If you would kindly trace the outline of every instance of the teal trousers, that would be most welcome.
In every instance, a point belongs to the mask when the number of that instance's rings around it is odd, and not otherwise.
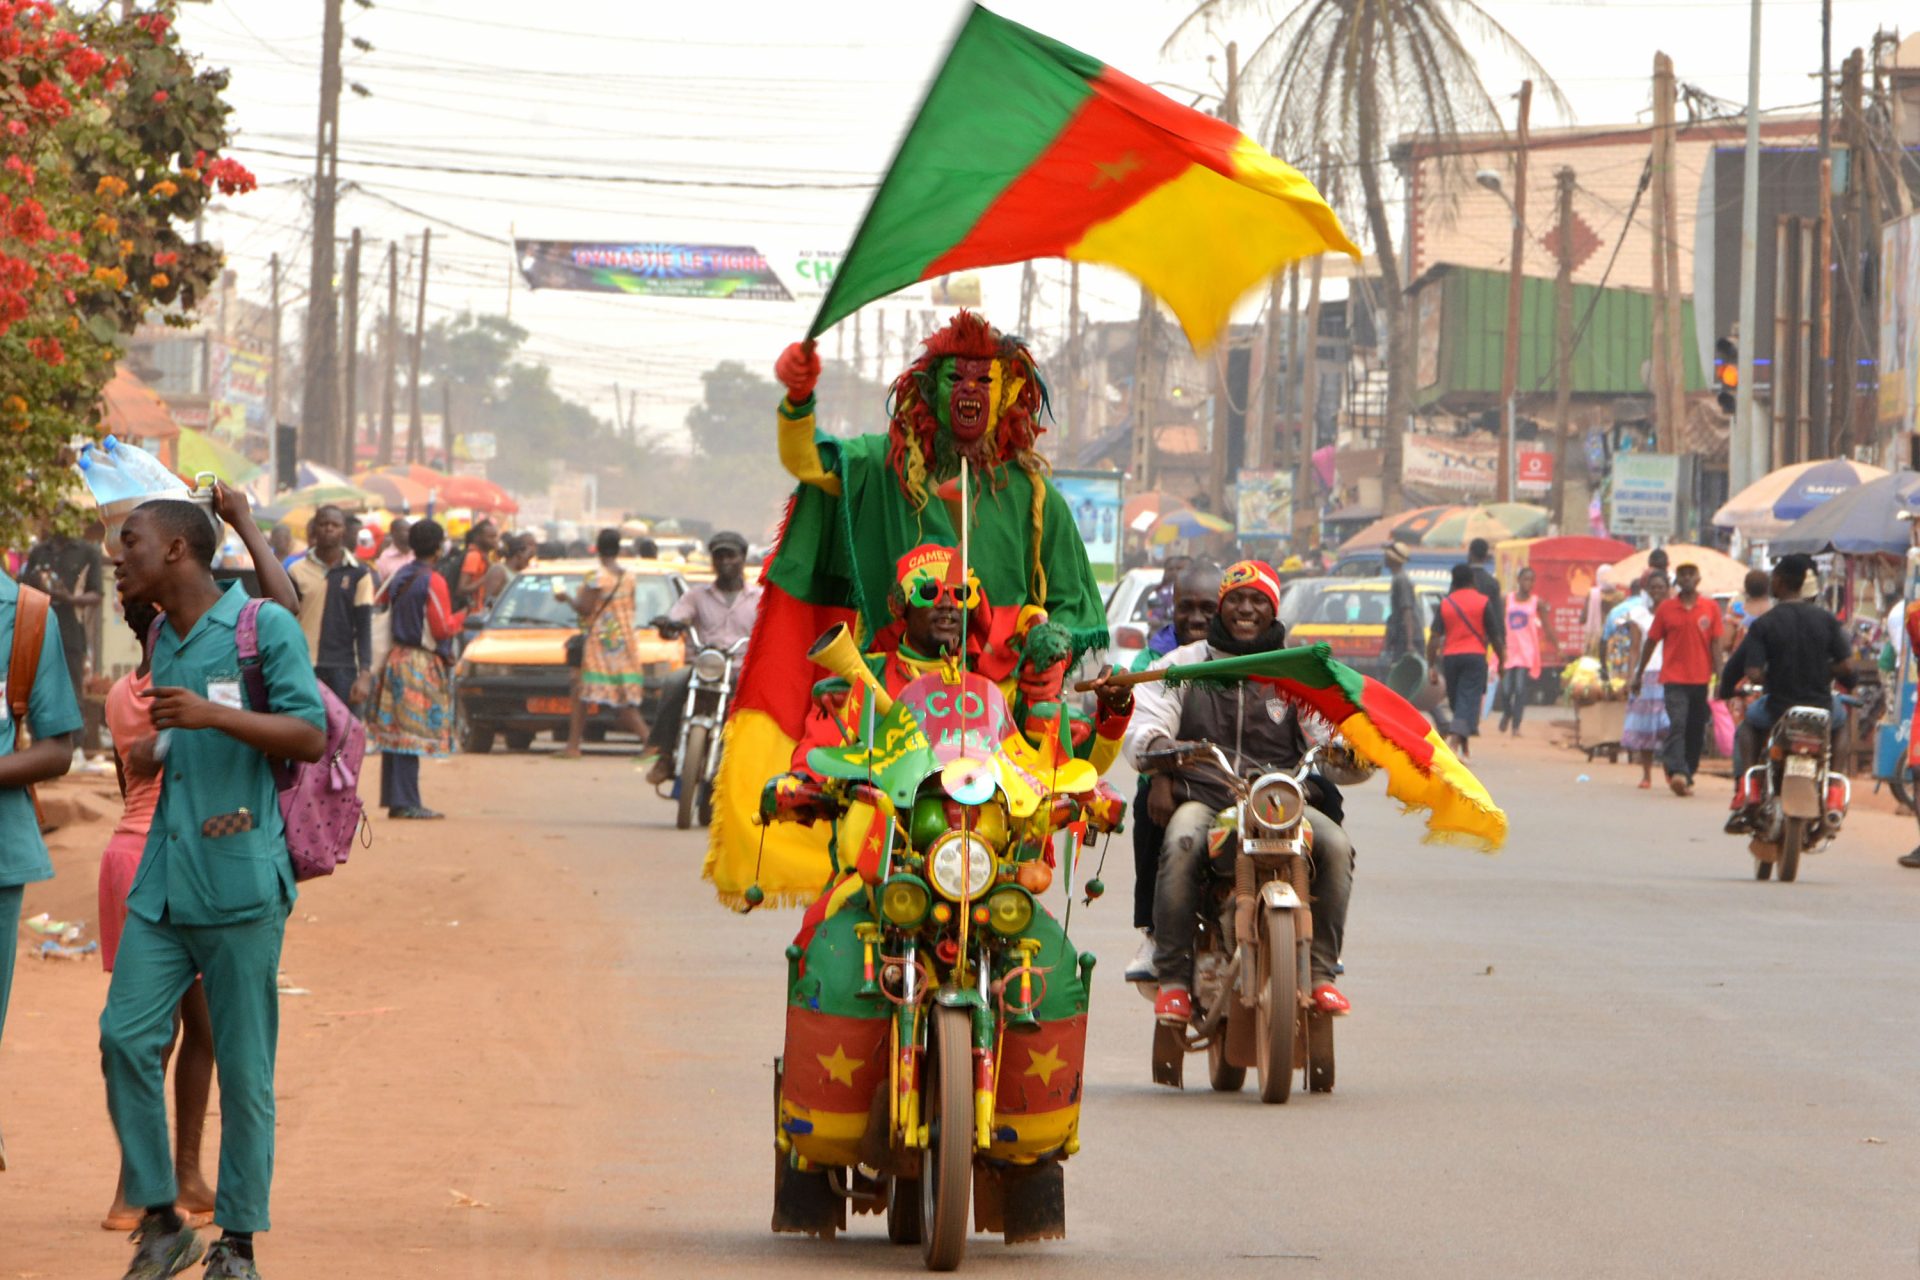
[[[203,975],[218,1075],[221,1140],[215,1221],[226,1230],[249,1232],[269,1230],[268,1202],[272,1174],[275,1112],[274,1077],[279,1015],[277,975],[286,916],[277,913],[265,919],[232,925],[191,927],[152,923],[131,913],[127,919],[101,1024],[101,1050],[110,1112],[122,1149],[128,1203],[143,1208],[172,1204],[177,1196],[165,1098],[163,1055],[174,1034],[174,1012],[196,973]]]
[[[3,1038],[18,944],[18,931],[24,887],[17,886],[0,886],[0,1038]]]

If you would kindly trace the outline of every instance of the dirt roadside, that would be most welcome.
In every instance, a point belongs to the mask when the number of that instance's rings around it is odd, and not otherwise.
[[[634,1038],[646,1015],[628,955],[619,892],[601,893],[633,849],[632,824],[659,821],[660,809],[620,754],[561,764],[546,756],[499,755],[429,764],[423,782],[428,802],[454,816],[441,823],[378,823],[374,843],[335,878],[306,887],[289,923],[281,983],[302,992],[282,998],[273,1233],[261,1237],[261,1265],[274,1280],[392,1274],[422,1277],[642,1275],[646,1268],[620,1248],[616,1229],[633,1197],[630,1144],[645,1118],[622,1107],[621,1065],[643,1055]],[[98,1064],[96,1024],[108,981],[97,960],[36,960],[24,932],[0,1066],[0,1114],[13,1170],[0,1176],[0,1277],[118,1276],[129,1254],[124,1239],[99,1229],[117,1163]],[[87,922],[95,937],[97,860],[112,822],[105,817],[53,833],[56,880],[28,888],[24,914]],[[110,778],[70,780],[62,789],[92,797],[103,815],[118,812]],[[554,1245],[579,1231],[595,1262],[583,1271]],[[214,1174],[218,1118],[209,1122],[207,1173]],[[377,760],[370,757],[362,792],[377,797]]]

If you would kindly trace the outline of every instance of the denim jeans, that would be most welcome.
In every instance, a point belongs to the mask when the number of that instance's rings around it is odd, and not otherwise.
[[[1442,659],[1442,672],[1449,699],[1450,721],[1449,732],[1462,738],[1477,735],[1482,705],[1488,683],[1488,660],[1483,653],[1445,655]]]
[[[1178,807],[1170,820],[1161,850],[1153,907],[1156,972],[1162,985],[1191,990],[1194,944],[1199,913],[1210,901],[1207,835],[1216,811],[1205,803],[1190,801]],[[1341,827],[1315,808],[1306,811],[1314,835],[1309,884],[1314,925],[1310,959],[1313,983],[1331,982],[1341,953],[1355,861],[1354,847]],[[1231,860],[1222,858],[1218,873],[1231,876]]]
[[[1531,691],[1530,671],[1523,667],[1514,667],[1503,672],[1500,680],[1498,705],[1502,711],[1503,723],[1509,723],[1516,729],[1521,724],[1525,706]]]
[[[1706,732],[1711,719],[1707,684],[1667,684],[1662,685],[1665,706],[1670,727],[1662,746],[1662,762],[1666,774],[1693,780],[1704,750]]]

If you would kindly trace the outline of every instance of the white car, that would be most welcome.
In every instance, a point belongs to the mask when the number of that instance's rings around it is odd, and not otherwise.
[[[1112,659],[1120,665],[1126,666],[1138,651],[1145,649],[1153,626],[1147,612],[1148,597],[1165,575],[1161,567],[1130,569],[1116,581],[1108,596],[1106,613],[1107,623],[1112,636]]]

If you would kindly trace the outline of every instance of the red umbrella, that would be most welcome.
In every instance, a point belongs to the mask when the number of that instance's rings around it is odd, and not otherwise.
[[[439,487],[440,500],[449,507],[469,507],[479,511],[506,513],[516,513],[519,509],[518,502],[500,486],[482,477],[461,475],[447,476]]]
[[[433,491],[430,487],[404,475],[370,472],[359,475],[354,483],[359,487],[376,494],[392,509],[424,512]]]

